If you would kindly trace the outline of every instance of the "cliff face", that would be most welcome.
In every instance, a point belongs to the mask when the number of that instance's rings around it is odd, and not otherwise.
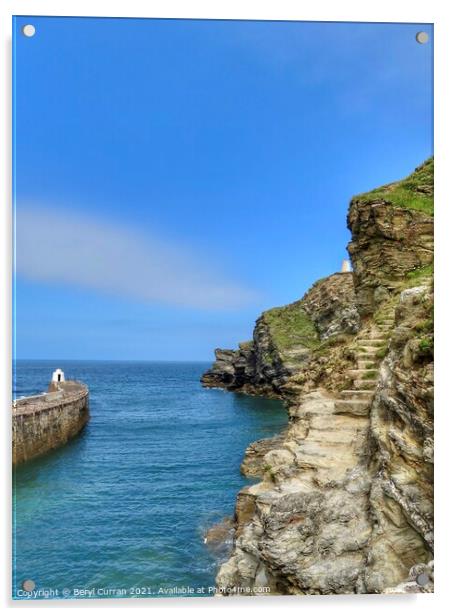
[[[369,566],[366,572],[366,586],[370,591],[383,589],[398,583],[405,577],[407,568],[416,563],[427,563],[433,552],[433,296],[431,279],[427,276],[420,280],[418,286],[404,290],[398,298],[395,310],[395,326],[389,341],[389,350],[380,369],[376,393],[371,410],[371,426],[370,433],[374,450],[372,456],[373,483],[369,497],[374,525],[368,553]]]
[[[288,409],[289,426],[280,436],[249,445],[241,468],[245,474],[261,477],[260,483],[241,489],[236,503],[234,548],[230,557],[221,567],[216,580],[222,594],[234,594],[239,586],[247,594],[259,594],[259,587],[268,586],[273,593],[296,594],[431,592],[433,587],[433,465],[433,355],[432,230],[433,160],[422,165],[408,178],[351,200],[348,221],[353,236],[349,248],[354,267],[354,274],[335,274],[317,282],[299,302],[265,312],[257,321],[252,342],[241,345],[238,350],[216,351],[217,361],[202,379],[205,386],[225,387],[230,390],[283,398]]]
[[[314,353],[324,351],[329,345],[324,343],[330,339],[336,340],[339,334],[353,334],[359,329],[360,319],[356,305],[353,283],[353,277],[351,273],[334,274],[315,283],[302,299],[286,306],[269,310],[263,313],[256,323],[252,341],[239,344],[238,350],[215,349],[216,360],[211,369],[202,376],[202,383],[209,387],[223,387],[229,390],[272,397],[283,397],[282,390],[291,376],[299,372],[299,368],[310,361]]]
[[[395,291],[405,287],[406,274],[420,268],[431,266],[433,259],[433,159],[430,159],[404,180],[387,185],[368,193],[357,196],[351,201],[347,221],[352,237],[348,247],[353,266],[355,287],[360,314],[370,314]]]

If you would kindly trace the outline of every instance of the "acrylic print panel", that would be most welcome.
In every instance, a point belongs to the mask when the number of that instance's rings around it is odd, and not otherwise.
[[[331,23],[20,17],[14,18],[14,206],[15,210],[13,458],[14,488],[13,597],[17,599],[245,595],[428,592],[433,591],[433,371],[432,268],[433,244],[432,72],[433,30],[430,24]]]

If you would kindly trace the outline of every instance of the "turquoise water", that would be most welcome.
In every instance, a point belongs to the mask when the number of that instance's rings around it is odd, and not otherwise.
[[[91,420],[80,435],[64,447],[19,467],[14,476],[15,510],[13,596],[20,598],[23,580],[33,580],[42,595],[75,597],[88,590],[94,596],[159,596],[178,586],[177,595],[209,595],[221,557],[209,551],[203,542],[203,534],[210,525],[233,513],[236,493],[248,481],[238,473],[244,450],[251,441],[274,435],[287,423],[287,416],[280,402],[202,388],[198,380],[209,364],[201,363],[22,361],[16,364],[15,396],[45,391],[54,367],[61,367],[68,377],[84,381],[90,388]]]

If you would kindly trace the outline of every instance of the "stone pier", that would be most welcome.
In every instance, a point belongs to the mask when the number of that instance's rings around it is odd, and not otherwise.
[[[13,464],[21,463],[43,454],[64,444],[80,432],[89,419],[89,392],[87,387],[82,383],[75,381],[58,381],[52,380],[47,393],[15,400],[13,404],[12,414]]]

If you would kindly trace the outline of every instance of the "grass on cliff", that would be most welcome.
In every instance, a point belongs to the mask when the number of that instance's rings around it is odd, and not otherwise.
[[[317,357],[325,356],[331,353],[332,348],[337,347],[341,345],[348,344],[352,341],[354,335],[339,333],[321,341],[315,349],[315,353]]]
[[[434,163],[433,158],[430,158],[413,172],[410,176],[400,181],[385,185],[375,189],[369,192],[358,195],[354,198],[363,201],[370,201],[383,200],[397,207],[420,211],[428,215],[433,216],[434,210],[433,188],[434,176]]]
[[[263,320],[268,326],[272,337],[276,345],[280,351],[290,350],[291,348],[300,346],[309,349],[316,349],[320,343],[317,331],[313,323],[299,301],[285,306],[271,309],[263,313]]]
[[[407,272],[406,277],[408,280],[413,281],[419,280],[425,278],[431,277],[433,274],[433,264],[428,264],[430,265],[423,266]]]

